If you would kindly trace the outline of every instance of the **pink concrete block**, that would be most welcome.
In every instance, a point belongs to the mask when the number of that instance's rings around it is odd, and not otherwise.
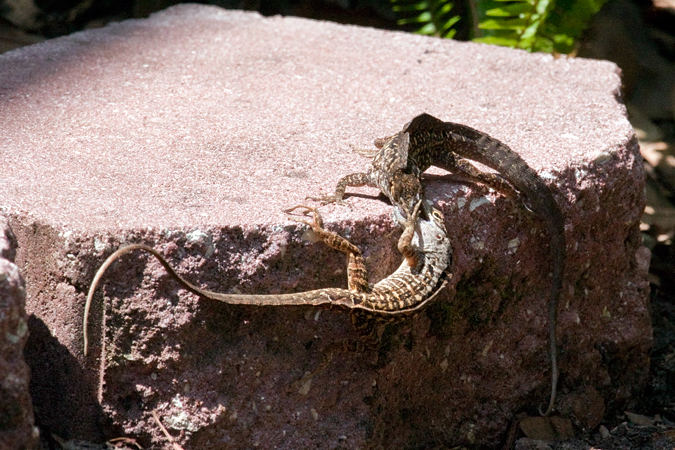
[[[534,412],[547,399],[549,386],[546,322],[550,274],[548,243],[541,221],[516,201],[454,178],[429,181],[428,194],[442,206],[454,246],[453,283],[428,311],[386,333],[379,350],[356,353],[337,351],[345,339],[358,337],[343,312],[318,312],[310,308],[236,307],[204,301],[179,289],[156,263],[143,256],[127,257],[112,266],[93,305],[92,355],[82,356],[82,318],[85,295],[94,273],[106,256],[125,243],[142,242],[159,248],[190,281],[221,292],[276,293],[345,285],[345,257],[308,238],[281,210],[319,193],[331,192],[340,176],[367,168],[369,161],[349,147],[371,147],[372,139],[394,133],[419,112],[475,127],[507,143],[549,182],[566,215],[568,262],[558,327],[561,377],[560,410],[592,388],[612,407],[624,408],[645,384],[651,340],[646,273],[650,254],[642,247],[638,226],[644,203],[644,180],[637,143],[620,100],[620,78],[616,66],[608,62],[561,58],[489,46],[292,18],[274,17],[182,4],[142,20],[131,20],[41,43],[0,56],[0,208],[9,218],[20,243],[17,260],[26,282],[34,343],[26,350],[33,371],[37,417],[64,438],[137,437],[142,444],[169,447],[150,415],[153,409],[185,448],[362,448],[367,445],[397,448],[439,445],[496,445],[517,412]],[[326,223],[364,250],[374,282],[390,273],[400,261],[390,209],[372,189],[361,189],[344,204],[322,207]],[[107,302],[105,372],[100,370],[102,295]]]
[[[25,289],[24,282],[17,267],[13,262],[16,252],[17,242],[10,228],[6,217],[0,215],[0,449],[32,450],[37,448],[39,431],[34,425],[33,408],[29,392],[30,370],[24,359],[23,352],[28,336],[28,323],[25,308]]]

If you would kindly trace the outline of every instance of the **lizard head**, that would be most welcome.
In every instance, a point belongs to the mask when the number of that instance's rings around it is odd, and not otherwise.
[[[427,218],[420,217],[418,221],[416,233],[412,244],[417,246],[423,253],[445,252],[447,253],[450,246],[446,228],[444,216],[440,210],[424,201],[423,205]]]
[[[413,174],[405,172],[402,170],[398,170],[392,175],[391,190],[391,197],[395,204],[401,208],[409,216],[422,199],[424,192],[419,177]],[[429,209],[425,207],[422,212],[422,216],[426,218]]]

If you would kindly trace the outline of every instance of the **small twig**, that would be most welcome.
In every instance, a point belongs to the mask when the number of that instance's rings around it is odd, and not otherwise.
[[[175,450],[184,450],[175,440],[169,433],[167,429],[164,427],[159,418],[155,410],[154,409],[151,413],[161,430],[172,445],[174,449]]]
[[[143,450],[142,446],[136,442],[136,440],[132,438],[123,437],[113,438],[105,443],[114,448],[118,448],[123,449],[119,444],[124,445],[124,448],[128,448],[127,445],[131,446],[135,446],[138,450]]]
[[[502,450],[513,450],[519,425],[520,419],[515,418],[511,423],[509,427],[505,443]]]

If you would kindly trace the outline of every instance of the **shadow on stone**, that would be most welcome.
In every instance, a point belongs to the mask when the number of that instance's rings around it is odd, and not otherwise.
[[[75,357],[51,333],[45,323],[34,315],[29,315],[28,322],[30,335],[24,350],[24,357],[31,370],[30,393],[33,400],[36,424],[65,440],[77,437],[99,442],[103,440],[103,413],[95,398],[94,391],[85,380],[85,372]]]

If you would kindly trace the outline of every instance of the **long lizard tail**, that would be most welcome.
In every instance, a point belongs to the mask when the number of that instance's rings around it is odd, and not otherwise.
[[[564,225],[564,216],[551,191],[542,179],[520,156],[504,143],[484,133],[465,125],[449,122],[444,122],[424,112],[415,118],[403,128],[410,133],[415,145],[426,150],[419,156],[424,171],[429,164],[436,165],[447,170],[452,170],[458,164],[454,154],[483,164],[495,170],[519,192],[527,201],[526,205],[544,221],[550,241],[550,245],[553,263],[551,292],[549,299],[549,334],[551,366],[551,393],[548,407],[543,415],[547,416],[554,410],[558,379],[556,326],[558,301],[561,294],[565,268],[566,248]]]
[[[100,281],[106,270],[112,263],[123,255],[137,250],[141,250],[149,253],[154,256],[171,276],[184,288],[194,294],[210,299],[232,304],[252,305],[256,306],[271,305],[301,306],[306,305],[327,308],[350,308],[354,303],[353,293],[345,289],[333,288],[315,290],[298,293],[282,294],[256,295],[224,294],[203,289],[189,282],[176,272],[161,254],[153,248],[143,244],[132,244],[119,249],[109,256],[96,273],[89,290],[86,300],[83,323],[84,345],[84,355],[88,354],[88,318],[93,296]]]

